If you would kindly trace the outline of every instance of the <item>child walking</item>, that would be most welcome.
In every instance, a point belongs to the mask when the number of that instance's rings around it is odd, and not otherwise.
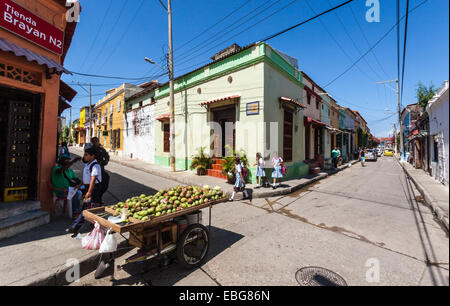
[[[272,161],[273,165],[273,170],[272,174],[273,182],[273,189],[275,189],[279,187],[281,187],[281,178],[283,177],[282,170],[282,165],[283,161],[281,157],[279,157],[277,153],[274,153]],[[278,178],[279,180],[278,186],[276,186],[276,182]]]
[[[265,163],[260,153],[257,153],[256,156],[257,163],[256,166],[257,166],[256,171],[256,179],[257,185],[255,188],[257,189],[264,185],[266,182]]]
[[[230,202],[234,201],[234,196],[235,198],[236,192],[242,191],[244,195],[243,201],[249,198],[249,196],[246,190],[245,189],[245,181],[243,173],[243,165],[241,162],[240,158],[236,156],[235,159],[235,164],[234,168],[235,176],[235,181],[234,190],[232,194],[232,196],[229,200]]]

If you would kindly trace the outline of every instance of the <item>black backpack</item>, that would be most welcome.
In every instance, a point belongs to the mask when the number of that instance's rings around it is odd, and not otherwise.
[[[89,170],[92,176],[92,170],[95,165],[99,165],[101,169],[102,179],[102,180],[100,183],[96,177],[96,180],[99,185],[101,194],[105,193],[107,191],[109,184],[109,178],[110,180],[109,174],[105,171],[103,167],[102,168],[98,162],[94,162],[96,163],[92,163]]]

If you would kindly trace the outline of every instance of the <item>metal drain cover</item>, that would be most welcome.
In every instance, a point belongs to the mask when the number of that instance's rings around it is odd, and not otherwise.
[[[347,286],[346,282],[341,276],[334,272],[324,268],[318,267],[306,267],[297,271],[295,275],[297,282],[302,286]]]

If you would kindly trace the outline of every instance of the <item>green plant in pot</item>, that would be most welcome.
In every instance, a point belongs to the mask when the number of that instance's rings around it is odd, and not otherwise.
[[[191,171],[192,170],[196,170],[197,171],[197,175],[206,175],[207,171],[207,169],[210,169],[212,164],[213,164],[213,159],[207,155],[205,153],[205,147],[200,147],[198,150],[198,154],[193,156],[192,157],[192,162],[190,166]]]

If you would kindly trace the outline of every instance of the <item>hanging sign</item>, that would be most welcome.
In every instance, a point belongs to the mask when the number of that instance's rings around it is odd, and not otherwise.
[[[63,51],[64,32],[58,28],[27,10],[14,2],[10,0],[0,0],[0,27],[9,31],[58,55],[62,55]]]

